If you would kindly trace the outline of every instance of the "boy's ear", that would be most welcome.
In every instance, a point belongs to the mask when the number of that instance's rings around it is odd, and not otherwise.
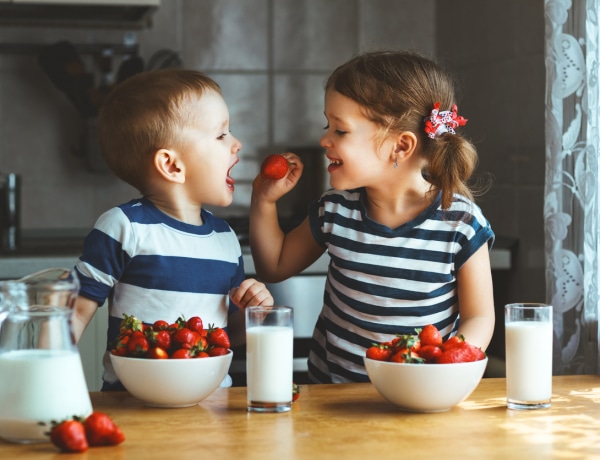
[[[178,156],[177,152],[169,149],[160,149],[155,152],[153,165],[158,174],[168,181],[180,183],[185,183],[185,178],[184,167],[182,162]]]
[[[396,137],[396,141],[394,145],[394,150],[393,154],[400,160],[409,158],[413,154],[416,149],[417,144],[418,140],[414,133],[406,131],[401,133]]]

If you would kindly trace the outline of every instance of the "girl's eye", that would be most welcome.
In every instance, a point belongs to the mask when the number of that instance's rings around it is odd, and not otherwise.
[[[333,132],[337,135],[343,135],[348,133],[342,130],[337,129]],[[330,127],[328,123],[323,129],[326,130],[328,130]]]
[[[229,133],[224,133],[220,135],[220,137],[219,135],[217,139],[220,140],[224,140],[225,138],[228,134]]]

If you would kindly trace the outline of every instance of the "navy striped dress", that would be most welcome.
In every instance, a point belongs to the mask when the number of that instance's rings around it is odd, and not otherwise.
[[[329,252],[330,260],[324,296],[324,304],[314,331],[308,363],[310,377],[314,382],[327,383],[364,382],[368,381],[363,361],[365,351],[372,343],[390,340],[397,334],[414,333],[413,329],[434,323],[446,338],[458,328],[459,317],[456,284],[456,271],[485,243],[490,249],[494,240],[494,233],[481,211],[473,202],[461,196],[456,195],[450,209],[442,211],[440,197],[417,218],[395,229],[380,224],[366,217],[363,188],[347,191],[329,190],[309,206],[309,219],[313,236]]]
[[[226,222],[203,209],[201,214],[204,224],[199,226],[184,223],[166,215],[144,197],[111,209],[101,215],[85,240],[83,253],[76,266],[81,283],[80,294],[103,305],[108,299],[109,321],[106,349],[118,335],[120,323],[124,314],[133,315],[148,324],[160,319],[173,322],[180,316],[187,318],[200,315],[205,325],[210,323],[226,328],[229,310],[238,308],[230,304],[228,295],[231,289],[240,285],[244,278],[244,267],[240,245],[234,232]],[[104,389],[109,389],[117,380],[107,355],[104,360]]]

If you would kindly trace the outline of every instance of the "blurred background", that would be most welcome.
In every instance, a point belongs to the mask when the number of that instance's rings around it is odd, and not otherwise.
[[[308,166],[298,192],[282,204],[282,214],[295,217],[304,213],[308,199],[318,195],[327,185],[328,180],[318,142],[325,124],[323,113],[323,83],[332,70],[358,52],[386,48],[417,50],[436,59],[455,73],[460,87],[459,112],[470,120],[463,132],[476,144],[480,155],[478,175],[492,181],[491,190],[478,200],[499,238],[498,244],[511,248],[510,268],[494,272],[498,306],[510,301],[544,301],[545,282],[543,246],[544,130],[544,0],[455,0],[451,2],[428,0],[159,0],[139,17],[118,16],[125,10],[117,8],[112,17],[103,18],[104,12],[81,9],[66,22],[67,12],[55,16],[35,8],[14,14],[13,1],[0,0],[0,173],[15,172],[21,177],[21,225],[23,234],[85,234],[104,210],[137,196],[137,192],[108,173],[94,143],[94,108],[101,104],[101,94],[129,73],[171,66],[185,67],[206,72],[221,85],[230,110],[232,131],[243,144],[240,164],[232,171],[236,181],[234,206],[213,211],[227,219],[247,216],[252,181],[265,154],[291,149],[299,152]],[[57,82],[69,51],[74,51],[84,74],[84,86],[92,91],[90,111],[78,104],[75,88]],[[59,43],[68,45],[61,56]]]

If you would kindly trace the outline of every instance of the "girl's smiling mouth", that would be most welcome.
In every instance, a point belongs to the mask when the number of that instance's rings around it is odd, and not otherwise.
[[[339,159],[335,159],[330,157],[327,157],[329,161],[328,170],[330,173],[343,165],[343,161]]]

